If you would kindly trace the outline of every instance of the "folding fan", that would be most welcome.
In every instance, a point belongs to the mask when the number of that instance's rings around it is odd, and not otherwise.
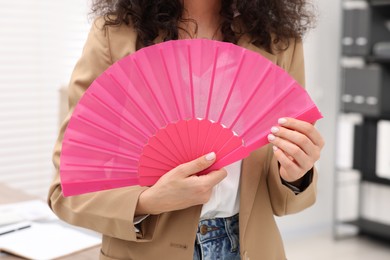
[[[230,43],[201,39],[169,41],[144,48],[116,62],[94,81],[80,100],[73,113],[65,133],[60,161],[60,173],[63,192],[66,196],[132,185],[153,185],[162,175],[181,164],[213,151],[218,155],[216,163],[200,175],[223,167],[248,156],[250,152],[267,143],[267,135],[279,117],[293,117],[309,122],[313,122],[322,117],[316,106],[307,93],[288,73],[259,54]]]

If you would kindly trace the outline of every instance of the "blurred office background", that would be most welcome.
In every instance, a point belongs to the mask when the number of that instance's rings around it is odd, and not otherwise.
[[[317,26],[304,40],[305,46],[307,89],[325,116],[316,124],[327,142],[317,166],[319,170],[318,195],[317,204],[301,213],[277,219],[286,243],[288,259],[379,259],[390,259],[390,149],[389,107],[390,91],[390,78],[386,68],[390,62],[390,50],[386,58],[386,41],[390,42],[390,1],[328,0],[314,2],[319,16]],[[72,70],[82,50],[91,22],[88,16],[88,0],[75,0],[59,1],[42,0],[38,1],[25,0],[13,1],[0,0],[0,183],[4,184],[32,195],[45,199],[53,173],[51,154],[56,137],[63,105],[61,90],[68,82]],[[379,33],[373,36],[378,27]]]

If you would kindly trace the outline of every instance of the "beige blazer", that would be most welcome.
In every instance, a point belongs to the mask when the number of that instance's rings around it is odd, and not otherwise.
[[[71,224],[100,232],[103,236],[100,259],[118,259],[157,260],[162,259],[181,260],[192,259],[195,238],[201,209],[200,205],[182,210],[151,216],[141,223],[141,232],[135,233],[133,223],[134,214],[139,194],[147,188],[138,186],[122,188],[64,198],[62,195],[58,171],[61,148],[61,142],[70,116],[77,102],[94,79],[118,59],[136,51],[136,33],[132,28],[125,25],[103,29],[101,18],[95,22],[90,32],[81,57],[74,69],[69,86],[69,113],[62,125],[55,148],[53,158],[57,172],[49,190],[48,202],[53,211],[63,220]],[[317,174],[314,170],[311,184],[301,193],[297,195],[282,183],[279,175],[277,161],[273,158],[272,148],[268,145],[250,154],[248,158],[243,160],[241,176],[239,221],[241,258],[255,260],[279,260],[286,259],[280,234],[274,219],[274,215],[280,216],[298,212],[315,203]],[[241,38],[239,45],[257,52],[268,58],[285,69],[300,83],[304,85],[304,65],[302,43],[298,41],[292,40],[288,49],[276,55],[268,53],[250,43],[246,38]]]

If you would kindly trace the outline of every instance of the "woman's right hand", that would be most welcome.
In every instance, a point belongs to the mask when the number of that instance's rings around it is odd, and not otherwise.
[[[152,186],[141,193],[138,202],[135,215],[156,214],[178,210],[205,203],[209,200],[212,193],[212,188],[226,177],[228,172],[224,169],[213,171],[205,175],[197,176],[196,173],[200,172],[209,167],[215,162],[216,158],[215,153],[210,153],[187,163],[181,164],[164,175]]]

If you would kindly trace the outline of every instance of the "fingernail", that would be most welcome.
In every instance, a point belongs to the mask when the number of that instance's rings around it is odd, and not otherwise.
[[[269,134],[268,136],[268,140],[271,141],[275,140],[275,136],[273,134]]]
[[[278,147],[277,146],[273,146],[273,151],[277,151],[278,149]]]
[[[206,160],[211,161],[215,159],[216,157],[216,156],[215,152],[210,152],[212,153],[207,154],[205,157]]]
[[[281,125],[286,123],[287,121],[288,120],[284,118],[280,118],[279,120],[278,118],[278,123]]]
[[[279,130],[279,128],[274,126],[274,127],[271,128],[271,132],[273,133],[277,133]]]

